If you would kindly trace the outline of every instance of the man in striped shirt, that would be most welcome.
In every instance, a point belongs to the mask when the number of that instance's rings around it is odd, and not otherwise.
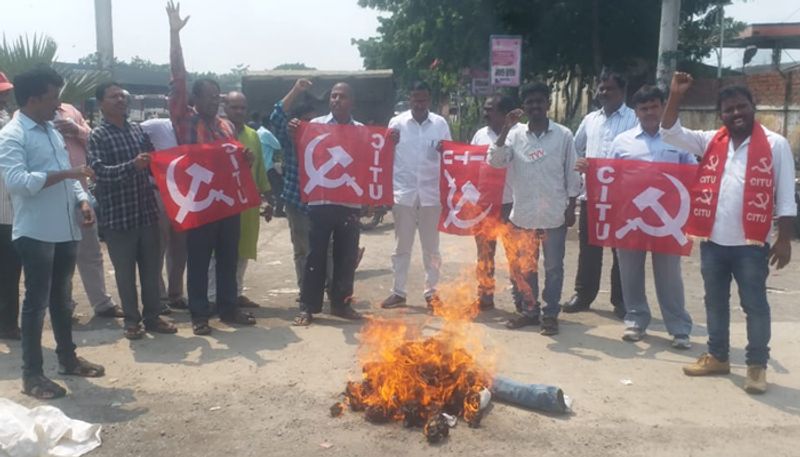
[[[605,71],[600,75],[597,91],[597,100],[601,103],[601,108],[588,114],[581,123],[575,135],[575,145],[579,158],[577,162],[579,170],[584,171],[587,158],[605,157],[612,154],[611,145],[617,135],[636,126],[638,122],[634,111],[624,103],[627,84],[625,79],[621,74],[611,71]],[[588,310],[598,294],[602,271],[603,247],[588,245],[588,211],[584,192],[580,197],[579,242],[579,250],[578,267],[575,280],[575,292],[571,299],[562,307],[564,312],[573,313]],[[626,312],[624,304],[618,264],[615,250],[613,250],[613,260],[611,278],[611,301],[616,316],[622,319]]]

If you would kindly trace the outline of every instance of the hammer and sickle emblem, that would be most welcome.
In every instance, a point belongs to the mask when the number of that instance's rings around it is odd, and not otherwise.
[[[763,173],[769,173],[772,168],[772,164],[768,157],[762,157],[759,161],[759,165],[755,165],[751,167],[751,170]]]
[[[766,210],[768,205],[770,201],[770,198],[768,194],[762,192],[756,193],[756,201],[749,201],[747,205],[752,206],[762,210]]]
[[[458,201],[454,204],[454,197],[457,187],[455,180],[446,169],[444,172],[448,183],[449,190],[447,200],[449,210],[446,218],[443,224],[446,227],[451,224],[461,229],[469,229],[482,220],[488,215],[491,210],[493,205],[489,205],[486,209],[477,216],[470,219],[461,219],[458,214],[468,202],[476,206],[480,199],[480,191],[469,181],[464,184],[461,188],[462,194]]]
[[[235,202],[231,197],[225,195],[223,191],[215,189],[210,190],[208,196],[202,200],[195,200],[201,184],[210,184],[214,176],[213,172],[196,163],[189,166],[184,172],[192,178],[190,183],[188,193],[182,194],[175,180],[175,171],[177,164],[187,156],[183,155],[170,162],[167,171],[167,187],[170,196],[173,200],[180,208],[175,219],[178,223],[182,223],[186,216],[191,212],[199,212],[205,210],[215,201],[221,201],[229,206],[233,206]]]
[[[705,169],[712,172],[716,172],[720,161],[718,156],[711,156],[709,159],[708,163],[704,165]]]
[[[616,239],[621,239],[631,231],[640,230],[646,234],[655,237],[664,237],[671,236],[682,246],[689,242],[681,229],[688,218],[690,210],[690,197],[688,191],[678,179],[667,173],[662,174],[670,181],[677,190],[680,196],[680,207],[675,217],[672,217],[660,202],[661,197],[666,193],[661,190],[650,186],[633,199],[634,205],[642,212],[648,208],[652,209],[664,225],[657,227],[653,226],[647,223],[640,217],[628,220],[626,225],[616,231]]]
[[[340,146],[328,148],[327,150],[330,155],[329,159],[318,168],[314,167],[313,156],[314,152],[318,144],[331,134],[325,133],[318,136],[308,143],[304,152],[304,167],[309,179],[304,189],[304,193],[308,194],[317,187],[332,189],[345,185],[351,188],[359,196],[363,196],[363,189],[359,186],[354,177],[347,173],[343,173],[340,177],[332,179],[327,177],[327,173],[331,171],[337,164],[347,168],[354,160],[347,151]]]
[[[713,194],[711,190],[709,189],[704,189],[702,190],[702,194],[701,196],[696,198],[695,201],[705,205],[711,205],[713,201]]]

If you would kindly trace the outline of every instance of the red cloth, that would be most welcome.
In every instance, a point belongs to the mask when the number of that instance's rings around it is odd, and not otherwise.
[[[755,122],[747,153],[747,165],[745,176],[743,206],[743,225],[747,244],[763,245],[771,230],[774,204],[774,179],[771,149],[762,126]],[[698,171],[696,179],[691,191],[692,199],[692,211],[686,230],[687,235],[704,240],[709,239],[714,224],[722,179],[728,157],[730,136],[727,127],[722,127],[709,144]]]
[[[301,200],[306,203],[323,202],[334,204],[342,204],[371,206],[392,205],[393,201],[392,181],[393,177],[394,143],[387,135],[389,130],[385,127],[310,123],[303,122],[295,133],[296,155],[298,156]]]
[[[589,168],[586,178],[589,242],[594,245],[688,256],[693,245],[683,232],[691,207],[689,189],[694,181],[698,166],[693,165],[613,159],[589,159]]]
[[[440,200],[442,208],[439,225],[439,231],[458,235],[474,235],[478,229],[490,229],[482,226],[481,222],[487,220],[499,220],[502,203],[503,191],[507,170],[491,167],[486,161],[488,145],[472,145],[443,140],[440,167]]]
[[[184,145],[153,153],[150,168],[162,197],[167,215],[178,230],[187,230],[238,214],[247,209],[260,205],[260,197],[248,165],[244,159],[243,146],[236,141],[219,141],[215,143],[198,145]]]

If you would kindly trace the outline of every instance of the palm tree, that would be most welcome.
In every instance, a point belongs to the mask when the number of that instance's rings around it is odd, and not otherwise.
[[[65,83],[61,95],[63,101],[77,105],[91,97],[96,85],[111,78],[107,72],[91,70],[70,70],[55,61],[57,49],[57,44],[53,39],[44,35],[40,36],[35,34],[29,39],[27,34],[9,42],[4,35],[0,49],[0,71],[4,72],[9,79],[37,65],[43,64],[51,66],[55,69],[64,77]]]

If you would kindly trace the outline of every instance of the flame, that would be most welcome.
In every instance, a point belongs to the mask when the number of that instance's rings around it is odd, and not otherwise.
[[[442,429],[442,413],[463,417],[471,426],[477,426],[481,418],[481,392],[491,386],[495,362],[495,352],[484,344],[485,338],[482,329],[472,322],[479,312],[479,304],[475,297],[475,270],[469,269],[457,280],[444,285],[438,290],[442,301],[434,307],[435,316],[442,318],[443,323],[440,330],[429,336],[424,334],[422,325],[415,325],[406,319],[370,317],[360,333],[359,359],[362,369],[361,380],[346,384],[345,401],[353,411],[364,411],[367,420],[377,423],[401,420],[408,427],[423,427],[429,440],[433,441],[432,435],[446,436],[447,431]],[[509,262],[518,265],[515,281],[519,290],[527,298],[532,291],[524,279],[531,271],[535,271],[539,240],[528,231],[520,231],[497,221],[483,224],[480,233],[503,240]],[[489,287],[488,266],[479,264],[477,268],[477,282],[484,287]]]

